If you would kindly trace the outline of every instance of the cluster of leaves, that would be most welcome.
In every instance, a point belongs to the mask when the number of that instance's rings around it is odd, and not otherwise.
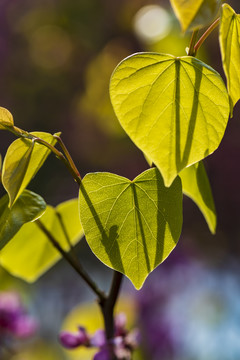
[[[54,237],[66,252],[84,235],[89,245],[95,255],[106,265],[126,275],[137,289],[141,288],[148,274],[166,258],[175,247],[181,234],[182,220],[182,193],[186,194],[198,205],[208,224],[210,231],[214,234],[216,227],[216,213],[209,182],[202,160],[217,149],[225,132],[229,116],[240,96],[240,76],[238,70],[240,47],[238,35],[240,28],[239,17],[228,4],[221,5],[219,0],[171,0],[171,4],[184,30],[193,30],[193,35],[187,56],[179,57],[157,53],[137,53],[123,60],[114,71],[110,83],[110,94],[113,107],[121,125],[130,138],[149,160],[150,168],[132,180],[109,173],[91,173],[81,178],[59,134],[51,134],[40,132],[29,133],[18,128],[14,124],[11,114],[2,107],[0,113],[0,129],[12,131],[19,138],[10,145],[4,159],[1,174],[1,181],[7,193],[0,201],[0,249],[0,262],[8,271],[29,281],[33,281],[57,261],[60,256],[48,243],[49,237]],[[30,181],[36,174],[51,151],[64,162],[79,185],[79,198],[62,204],[55,209],[46,205],[42,198],[26,189]],[[223,66],[227,79],[227,89],[219,74],[212,68],[195,57],[200,45],[220,21],[219,39],[221,48]],[[220,17],[207,30],[196,43],[198,29],[209,24],[220,11]],[[56,148],[57,143],[61,146],[63,153]]]

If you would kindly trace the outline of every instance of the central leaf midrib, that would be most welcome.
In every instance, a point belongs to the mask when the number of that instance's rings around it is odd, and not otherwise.
[[[136,249],[135,253],[138,260],[137,262],[138,270],[138,274],[140,274],[139,261],[139,244],[138,246],[139,241],[143,247],[144,251],[145,264],[148,272],[148,274],[151,270],[151,268],[149,259],[147,256],[148,252],[147,247],[147,243],[145,237],[144,227],[140,220],[141,216],[140,209],[137,203],[138,203],[138,197],[135,184],[136,183],[132,182],[131,186],[133,202],[134,214],[135,231],[136,245]],[[141,243],[139,240],[139,238],[137,230],[137,225],[139,225],[139,229],[141,233]]]

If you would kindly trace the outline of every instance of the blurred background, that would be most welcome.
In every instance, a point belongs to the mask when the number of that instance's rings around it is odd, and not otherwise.
[[[172,11],[168,0],[17,0],[0,0],[0,105],[10,110],[14,117],[16,126],[29,131],[62,132],[62,137],[83,177],[88,172],[109,171],[132,179],[149,167],[142,154],[125,135],[114,114],[109,100],[108,85],[112,71],[123,58],[135,52],[144,51],[166,52],[175,55],[185,55],[185,48],[189,45],[190,35],[181,33],[180,27]],[[240,176],[240,123],[239,119],[240,108],[238,103],[219,149],[205,161],[212,188],[218,215],[217,235],[211,236],[203,217],[196,206],[190,199],[184,198],[184,221],[182,235],[176,248],[166,261],[150,275],[142,289],[138,293],[126,279],[119,307],[129,314],[129,326],[139,326],[142,334],[142,344],[136,359],[189,360],[235,360],[240,357],[240,238],[239,214],[240,200],[239,182]],[[3,356],[10,360],[67,359],[91,359],[89,352],[65,352],[58,343],[58,334],[62,326],[69,329],[84,324],[92,329],[99,327],[98,314],[89,320],[85,314],[97,311],[93,309],[95,298],[70,267],[62,260],[35,283],[30,285],[7,274],[4,269],[0,269],[0,291],[13,290],[18,292],[29,311],[38,320],[38,330],[31,340],[21,341],[14,339],[8,344],[9,352]],[[29,187],[44,197],[47,203],[54,206],[63,201],[77,197],[78,193],[77,186],[61,163],[51,155]],[[96,260],[83,239],[77,247],[77,252],[83,263],[104,289],[108,289],[112,273]],[[224,77],[221,65],[217,30],[207,40],[198,57],[212,66]],[[8,147],[15,138],[3,130],[0,134],[0,152],[3,157]],[[229,4],[240,14],[239,0],[230,0]],[[5,192],[0,188],[1,195]]]

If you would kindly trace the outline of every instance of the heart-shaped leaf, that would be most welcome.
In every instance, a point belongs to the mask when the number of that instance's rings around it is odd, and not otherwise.
[[[13,275],[21,278],[29,282],[32,282],[36,280],[62,257],[53,246],[45,235],[35,222],[24,224],[20,230],[0,253],[0,264]],[[48,205],[46,211],[42,216],[40,220],[53,235],[61,246],[65,251],[69,251],[69,245],[65,233],[66,232],[69,240],[73,246],[83,237],[83,232],[78,213],[78,200],[74,199],[61,204],[55,209]],[[59,216],[56,214],[60,214],[63,224],[59,220]]]
[[[223,66],[227,80],[228,89],[232,104],[232,108],[240,98],[240,74],[239,70],[240,48],[240,15],[236,14],[234,10],[227,4],[223,4],[219,37],[222,60]]]
[[[8,110],[2,107],[0,107],[0,130],[3,130],[7,128],[8,127],[13,127],[14,125],[14,123],[12,115]]]
[[[115,70],[111,78],[110,89],[111,100],[116,114],[122,126],[133,141],[158,167],[164,179],[166,186],[170,185],[176,176],[183,168],[199,161],[216,150],[224,134],[229,114],[229,101],[228,94],[222,79],[216,71],[199,60],[190,56],[177,58],[172,56],[154,53],[140,53],[129,57],[122,61]]]
[[[46,209],[46,205],[43,199],[38,195],[30,191],[25,190],[18,199],[10,210],[8,206],[9,199],[7,194],[0,199],[0,250],[9,242],[25,223],[32,221],[41,216]]]
[[[182,194],[180,178],[177,178],[169,188],[165,187],[158,169],[152,168],[142,173],[132,181],[120,176],[108,173],[92,173],[85,176],[80,187],[80,218],[88,244],[96,256],[106,265],[126,275],[132,282],[137,289],[141,288],[148,274],[166,258],[175,247],[181,233],[182,219]]]
[[[182,181],[183,193],[192,199],[196,204],[199,208],[205,218],[211,232],[214,234],[216,230],[217,217],[213,198],[211,188],[205,168],[203,163],[200,162],[184,169],[179,175]]]
[[[221,0],[169,0],[177,17],[182,27],[182,30],[185,31],[188,29],[195,30],[193,29],[201,28],[209,24],[213,20],[217,13],[219,9],[221,4]]]
[[[12,143],[9,147],[7,151],[6,155],[4,159],[2,173],[2,183],[9,195],[9,206],[11,207],[41,167],[50,153],[49,149],[41,144],[35,142],[30,139],[23,138],[19,138]],[[40,138],[53,145],[56,143],[56,139],[51,134],[42,132],[34,132],[30,134]]]

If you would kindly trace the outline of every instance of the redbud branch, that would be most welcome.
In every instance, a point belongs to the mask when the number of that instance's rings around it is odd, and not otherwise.
[[[85,270],[80,263],[75,260],[72,256],[63,250],[59,243],[58,242],[52,234],[45,226],[39,218],[35,222],[38,226],[44,233],[47,237],[51,243],[58,251],[63,257],[72,267],[82,278],[99,298],[99,302],[103,302],[106,300],[106,296],[104,292],[98,288],[97,284],[93,281]]]

